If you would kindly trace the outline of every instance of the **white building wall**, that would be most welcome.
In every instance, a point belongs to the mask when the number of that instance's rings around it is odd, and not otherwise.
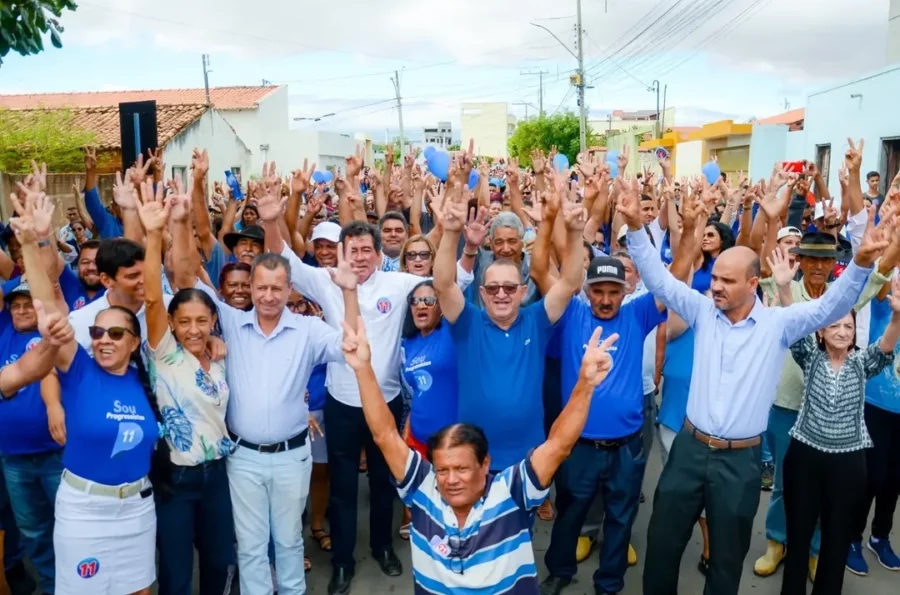
[[[193,148],[208,149],[210,165],[208,180],[210,184],[214,181],[225,181],[225,171],[237,167],[241,168],[242,176],[246,180],[251,163],[251,156],[246,146],[231,127],[216,110],[210,109],[200,118],[167,143],[163,151],[163,159],[167,168],[166,177],[171,176],[173,168],[184,167],[188,183],[190,179],[190,168]]]
[[[896,108],[896,99],[900,91],[900,63],[850,82],[842,83],[812,94],[808,97],[804,127],[805,137],[805,150],[802,158],[813,159],[816,154],[816,146],[831,144],[829,189],[832,196],[841,196],[837,173],[842,163],[848,136],[857,141],[860,137],[865,140],[863,156],[862,175],[871,170],[881,171],[887,165],[882,163],[882,140],[900,138],[900,112]]]
[[[508,104],[504,102],[492,102],[488,103],[463,103],[461,110],[461,145],[466,148],[470,139],[475,139],[475,155],[503,158],[508,157],[508,141],[509,135]]]
[[[768,180],[771,174],[773,165],[776,161],[785,161],[788,125],[777,125],[755,124],[752,129],[750,144],[749,180],[755,182],[762,178]]]
[[[900,0],[890,0],[888,20],[888,30],[887,47],[886,64],[889,65],[900,63]]]
[[[684,176],[688,177],[696,175],[701,175],[703,163],[709,158],[704,155],[704,141],[700,140],[685,142],[677,144],[676,161],[676,173],[678,177]]]

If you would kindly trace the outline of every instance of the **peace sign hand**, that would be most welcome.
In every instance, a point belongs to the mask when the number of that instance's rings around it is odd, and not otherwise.
[[[345,321],[340,321],[344,334],[342,345],[346,363],[356,371],[364,370],[368,366],[371,359],[371,352],[366,333],[365,324],[361,315],[357,320],[357,330],[353,331]]]
[[[343,290],[348,291],[353,291],[357,289],[358,279],[356,273],[354,273],[349,262],[345,261],[343,243],[339,242],[337,248],[337,258],[338,262],[337,267],[329,267],[328,271],[331,278],[334,283]]]
[[[140,184],[140,198],[134,192],[133,199],[137,206],[137,212],[143,226],[148,233],[160,232],[165,228],[168,221],[170,210],[170,202],[163,199],[163,184],[157,184],[155,192],[152,181],[146,180]],[[117,172],[117,182],[121,183],[121,177]]]
[[[610,371],[613,364],[609,349],[619,339],[619,334],[613,334],[601,343],[600,338],[602,331],[602,327],[596,327],[587,345],[582,361],[580,372],[580,379],[584,380],[588,385],[596,387],[604,380]]]

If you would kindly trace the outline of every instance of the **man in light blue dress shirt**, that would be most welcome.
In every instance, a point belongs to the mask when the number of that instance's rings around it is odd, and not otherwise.
[[[684,428],[675,438],[668,463],[660,476],[648,532],[648,546],[643,583],[645,595],[676,595],[680,562],[695,523],[704,507],[707,512],[712,557],[704,594],[709,595],[736,595],[759,501],[760,435],[765,431],[775,389],[788,348],[795,341],[845,316],[856,302],[879,251],[887,245],[877,230],[868,230],[852,264],[821,299],[782,308],[765,308],[756,296],[760,272],[759,258],[747,247],[735,247],[722,252],[712,271],[712,300],[676,280],[663,265],[641,226],[638,193],[625,182],[619,182],[623,191],[619,209],[630,228],[626,242],[647,289],[695,330],[695,356]],[[680,250],[692,250],[699,216],[704,208],[693,198],[686,198],[682,208],[684,229]],[[774,200],[779,187],[771,184],[768,200]]]

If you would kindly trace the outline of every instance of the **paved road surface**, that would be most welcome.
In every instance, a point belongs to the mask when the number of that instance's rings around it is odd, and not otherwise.
[[[395,548],[404,566],[404,574],[398,578],[390,579],[382,574],[368,552],[368,507],[364,504],[361,512],[357,546],[357,566],[352,593],[356,595],[380,594],[413,595],[413,586],[409,570],[411,566],[409,544],[396,536]],[[639,564],[626,572],[626,588],[621,595],[640,595],[647,530],[652,504],[652,496],[661,468],[658,445],[654,445],[649,461],[645,483],[647,502],[642,505],[635,524],[632,540],[639,557]],[[759,511],[756,517],[750,553],[745,562],[741,592],[759,595],[778,595],[781,585],[781,570],[774,576],[763,580],[752,573],[753,562],[765,549],[765,512],[768,502],[768,494],[763,491]],[[865,554],[870,565],[870,575],[862,579],[847,572],[843,591],[845,595],[884,595],[900,593],[900,573],[889,572],[881,567],[867,550]],[[696,567],[701,551],[700,531],[695,529],[694,538],[687,547],[682,563],[680,583],[680,592],[687,595],[702,594],[704,582]],[[329,555],[320,552],[314,540],[307,539],[306,544],[315,568],[307,575],[309,594],[325,594],[330,574]],[[566,595],[593,595],[592,574],[597,566],[596,548],[591,557],[580,565],[577,581],[562,592]],[[537,521],[535,543],[536,556],[542,579],[547,574],[543,566],[543,556],[549,544],[551,523]],[[360,490],[360,502],[368,502],[368,485],[361,475]],[[900,546],[900,508],[895,519],[894,542]],[[395,518],[395,524],[399,524],[399,506]],[[840,483],[832,489],[841,489]]]

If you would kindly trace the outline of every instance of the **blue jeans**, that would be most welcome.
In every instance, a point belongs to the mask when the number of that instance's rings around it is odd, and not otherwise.
[[[766,517],[766,538],[781,544],[787,544],[786,520],[783,496],[783,463],[791,439],[789,432],[796,421],[799,412],[777,406],[773,406],[770,412],[768,427],[765,434],[771,451],[775,466],[774,484]],[[821,537],[818,524],[811,542],[810,551],[811,556],[818,556]]]
[[[3,473],[2,472],[2,466],[0,466],[0,527],[4,532],[4,569],[7,570],[22,562],[24,555],[21,544],[19,530],[11,507]]]
[[[55,500],[62,473],[62,450],[30,455],[3,455],[3,468],[11,506],[24,544],[25,553],[38,573],[39,581],[43,593],[52,594],[55,588],[55,559],[53,547],[54,512]]]
[[[224,593],[230,584],[236,557],[233,546],[234,526],[225,459],[221,459],[194,466],[173,466],[171,497],[156,497],[157,531],[157,547],[159,555],[159,595],[191,595],[194,546],[199,554],[200,595],[214,595]]]
[[[761,436],[761,464],[774,464],[774,460],[770,449],[768,443],[767,432],[763,432]]]
[[[573,578],[577,571],[575,556],[576,546],[585,518],[595,496],[602,496],[604,504],[603,541],[599,553],[599,567],[592,577],[595,589],[602,592],[617,593],[624,589],[624,576],[627,569],[627,556],[632,527],[638,511],[639,499],[646,463],[641,434],[637,433],[627,444],[616,448],[603,449],[583,443],[577,443],[569,456],[560,467],[555,477],[557,490],[556,503],[558,515],[552,529],[550,545],[545,556],[545,563],[552,577]]]
[[[238,548],[238,559],[241,593],[268,595],[273,592],[268,552],[270,537],[274,539],[277,568],[278,594],[283,595],[301,595],[306,592],[303,552],[302,517],[309,491],[312,462],[309,443],[301,447],[276,453],[262,453],[240,446],[227,460],[227,469]]]

